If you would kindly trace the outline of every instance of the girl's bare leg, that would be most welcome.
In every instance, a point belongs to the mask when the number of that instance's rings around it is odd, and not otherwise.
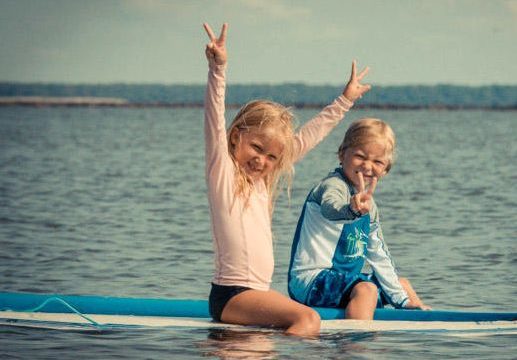
[[[378,292],[377,287],[375,284],[368,282],[360,282],[354,286],[350,295],[350,300],[345,310],[345,316],[347,319],[372,320],[373,318],[377,302]]]
[[[299,303],[274,290],[265,291],[253,290],[248,290],[233,297],[226,305],[221,316],[221,320],[226,323],[246,325],[269,326],[287,329],[285,333],[300,336],[318,336],[320,328],[320,318],[318,313],[309,307]]]

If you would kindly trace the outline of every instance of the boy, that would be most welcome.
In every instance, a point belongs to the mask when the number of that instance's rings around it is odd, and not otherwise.
[[[305,203],[297,228],[292,248],[288,279],[289,294],[294,299],[309,306],[332,307],[344,307],[346,318],[359,319],[372,319],[379,297],[378,286],[380,289],[380,297],[384,303],[389,303],[397,308],[408,308],[431,309],[420,300],[407,279],[398,277],[382,235],[378,211],[372,197],[378,180],[389,172],[394,161],[395,143],[395,136],[390,126],[381,120],[368,118],[354,122],[348,129],[338,152],[341,167],[334,170],[311,191]]]

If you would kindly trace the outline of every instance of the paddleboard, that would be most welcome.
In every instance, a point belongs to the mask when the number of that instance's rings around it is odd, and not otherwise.
[[[190,328],[228,328],[247,329],[248,327],[214,322],[210,319],[207,300],[197,299],[173,299],[112,297],[89,295],[71,295],[0,292],[0,325],[47,328],[68,330],[95,331],[129,328],[181,327]],[[373,321],[353,320],[344,320],[344,313],[342,309],[326,308],[316,308],[322,319],[322,332],[360,331],[364,332],[393,331],[407,331],[465,334],[517,334],[517,312],[475,312],[451,310],[434,310],[426,311],[383,308],[376,310]]]

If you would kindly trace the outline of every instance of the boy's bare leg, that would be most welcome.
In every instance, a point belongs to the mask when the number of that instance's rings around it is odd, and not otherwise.
[[[377,287],[375,284],[368,282],[360,282],[354,286],[351,293],[349,302],[345,311],[345,317],[348,319],[372,320],[377,303],[378,293]]]
[[[226,305],[221,316],[221,320],[226,323],[246,325],[269,326],[286,329],[286,333],[299,336],[306,336],[311,337],[319,335],[320,325],[320,318],[318,313],[309,307],[299,303],[274,290],[265,291],[253,290],[247,290],[233,297]]]

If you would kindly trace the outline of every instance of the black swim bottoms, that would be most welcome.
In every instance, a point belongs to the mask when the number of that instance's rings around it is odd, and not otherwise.
[[[212,283],[211,291],[209,297],[209,310],[210,314],[215,321],[221,321],[221,316],[224,308],[230,299],[239,294],[243,292],[251,289],[246,287],[238,286],[229,286],[219,285]]]

